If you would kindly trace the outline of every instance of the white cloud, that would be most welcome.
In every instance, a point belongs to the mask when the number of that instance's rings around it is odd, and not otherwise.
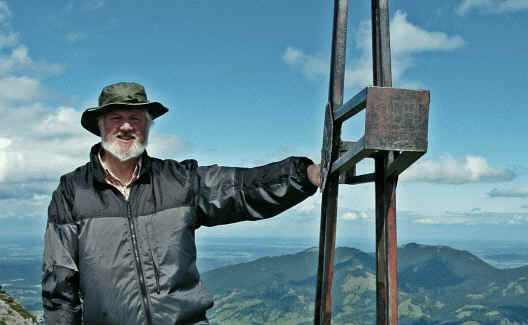
[[[429,217],[427,218],[418,218],[414,221],[415,223],[424,224],[430,224],[428,225],[435,224],[466,224],[471,222],[472,221],[470,218],[454,217]]]
[[[304,59],[302,58],[306,55],[299,50],[291,47],[287,47],[285,54],[283,56],[283,60],[288,64],[295,64],[302,60]]]
[[[86,160],[88,150],[93,140],[79,128],[80,114],[71,108],[63,107],[55,109],[36,104],[26,106],[11,107],[3,107],[0,112],[4,118],[0,121],[1,135],[5,145],[0,148],[1,157],[4,157],[0,166],[1,183],[23,184],[43,180],[56,180],[60,174],[70,171],[77,165]]]
[[[89,158],[89,151],[92,145],[98,142],[99,138],[84,130],[80,124],[81,112],[77,111],[70,107],[51,108],[40,104],[30,104],[11,107],[0,105],[0,113],[3,117],[0,121],[0,199],[33,199],[34,195],[49,195],[56,185],[60,176],[87,162]],[[175,156],[185,149],[185,143],[178,137],[174,136],[162,135],[152,132],[150,136],[148,150],[150,154],[166,157]]]
[[[397,84],[401,87],[407,87],[418,88],[418,82],[404,80],[404,74],[414,63],[414,54],[426,51],[450,51],[464,46],[464,41],[460,35],[450,36],[444,33],[435,31],[427,31],[409,22],[405,12],[399,10],[395,12],[390,24],[392,61],[391,63],[392,69],[393,84]],[[345,72],[345,87],[364,87],[372,84],[371,21],[361,21],[354,36],[355,44],[360,53],[357,57],[350,59]],[[326,77],[329,73],[329,61],[327,55],[319,56],[306,53],[299,49],[288,46],[282,58],[285,63],[301,70],[306,77],[311,78]]]
[[[437,162],[429,160],[423,161],[419,161],[401,174],[400,180],[407,181],[416,181],[449,184],[459,184],[479,182],[485,182],[508,181],[512,180],[515,176],[512,171],[503,169],[497,169],[489,166],[485,158],[478,156],[467,155],[464,161],[457,160],[446,154]]]
[[[0,79],[0,101],[32,101],[40,95],[41,90],[41,86],[39,81],[35,79],[24,76],[20,77],[12,77],[14,76]]]
[[[95,10],[100,8],[104,6],[105,4],[105,0],[87,0],[85,3],[85,8],[89,10]]]
[[[425,217],[416,217],[411,221],[414,223],[429,225],[477,225],[481,224],[494,225],[507,225],[528,224],[528,213],[516,212],[518,213],[510,213],[486,211],[482,211],[479,209],[478,211],[460,212],[447,211],[444,215]]]
[[[85,141],[72,133],[71,123],[78,123],[80,115],[71,108],[61,107],[56,109],[44,106],[37,102],[45,91],[36,75],[59,72],[62,66],[40,62],[34,62],[29,55],[29,50],[24,44],[18,44],[17,34],[11,32],[7,34],[0,30],[0,113],[1,117],[0,122],[0,181],[4,191],[8,183],[15,193],[24,186],[35,189],[40,186],[28,185],[30,183],[55,178],[58,171],[70,166],[73,157],[69,154],[63,154],[64,147],[68,146],[74,151],[81,147]],[[8,26],[10,13],[6,3],[0,1],[0,21]],[[64,137],[64,142],[59,142],[60,137]]]
[[[429,32],[407,21],[407,15],[405,12],[398,10],[395,14],[392,20],[390,33],[391,35],[391,49],[394,55],[426,51],[447,51],[459,48],[464,46],[464,41],[461,36],[457,35],[451,37],[442,32]]]
[[[67,34],[66,37],[67,40],[73,43],[83,39],[86,38],[86,34],[79,32],[71,32]]]
[[[22,105],[14,106],[0,105],[0,170],[0,201],[3,209],[0,217],[9,220],[23,217],[33,217],[34,221],[28,229],[32,229],[36,233],[42,233],[43,224],[46,219],[46,211],[52,191],[56,188],[60,176],[87,162],[89,158],[89,151],[92,145],[100,140],[81,128],[80,121],[81,113],[70,107],[60,107],[56,108],[48,107],[38,103]],[[179,150],[183,150],[183,142],[178,137],[160,135],[152,132],[148,151],[158,152],[164,157],[172,155]],[[40,220],[42,224],[34,223]]]
[[[528,198],[528,187],[516,187],[518,188],[504,189],[494,189],[492,190],[487,194],[491,197],[511,197],[524,198]]]
[[[517,215],[512,215],[507,221],[508,224],[519,225],[528,223],[528,215],[527,215],[515,214]]]
[[[528,9],[528,0],[463,0],[459,5],[456,10],[459,15],[464,15],[469,12],[473,10],[478,10],[482,12],[495,14],[499,14],[507,12],[512,12],[524,10]]]
[[[362,210],[364,211],[357,210],[345,209],[346,211],[338,216],[338,218],[347,221],[365,220],[370,221],[374,221],[374,212],[369,210]]]
[[[53,181],[48,182],[40,181],[36,182],[16,183],[4,183],[0,182],[0,200],[17,199],[28,200],[28,204],[34,205],[45,198],[49,202],[49,196],[56,186],[58,182],[58,179]],[[38,201],[34,200],[38,199]]]
[[[315,56],[307,54],[298,49],[292,47],[288,47],[285,52],[282,58],[284,62],[289,65],[294,66],[301,69],[302,73],[309,78],[316,78],[328,74],[329,70],[329,66],[328,62],[320,57]]]
[[[15,71],[19,70],[23,67],[31,64],[31,60],[28,55],[28,49],[24,46],[19,46],[11,50],[11,52],[7,55],[3,55],[5,54],[0,55],[0,75],[9,75]]]
[[[20,74],[28,75],[36,77],[51,75],[58,75],[64,71],[65,66],[60,64],[50,64],[45,62],[33,60],[29,54],[29,50],[24,44],[20,44],[18,34],[14,32],[6,31],[10,29],[9,23],[10,11],[5,2],[0,1],[0,23],[7,28],[0,29],[0,77],[20,77]]]
[[[51,193],[56,188],[60,176],[87,162],[89,158],[89,150],[99,139],[82,128],[80,124],[81,112],[67,106],[51,107],[40,102],[46,92],[40,81],[40,76],[60,73],[64,66],[34,61],[29,54],[29,49],[24,45],[18,43],[17,33],[6,33],[0,25],[0,199],[3,209],[1,218],[17,218],[21,216],[30,216],[44,220]],[[162,135],[152,132],[150,138],[151,145],[148,150],[166,157],[175,155],[185,148],[185,144],[179,137]],[[0,24],[8,25],[9,10],[5,2],[0,1]]]
[[[289,213],[300,216],[304,219],[310,219],[319,218],[321,214],[321,196],[317,194],[301,202],[288,210]]]
[[[157,157],[170,158],[174,158],[178,156],[183,152],[188,149],[190,144],[177,136],[165,134],[160,134],[152,131],[149,136],[149,142],[148,151],[149,155]]]
[[[30,76],[39,77],[54,75],[58,75],[62,74],[66,67],[65,65],[61,64],[51,64],[41,61],[34,61],[29,57],[27,49],[25,46],[19,46],[12,51],[11,57],[7,57],[6,63],[11,70],[7,69],[3,72],[22,73],[30,75]],[[2,59],[0,57],[0,64],[2,63]]]
[[[18,43],[18,34],[14,33],[8,33],[6,34],[0,34],[0,49],[11,47]]]
[[[463,0],[457,8],[456,10],[458,14],[462,15],[474,8],[490,7],[493,3],[493,0]]]
[[[11,15],[11,13],[5,1],[0,1],[0,24],[6,24],[8,20]]]
[[[321,209],[322,197],[318,190],[315,195],[303,201],[289,209],[287,213],[289,216],[293,216],[297,221],[308,222],[312,222],[315,220],[319,220],[321,215]],[[360,220],[373,222],[375,219],[375,212],[371,209],[354,209],[343,206],[346,201],[341,197],[338,201],[338,205],[337,216],[338,220],[347,221],[360,221]]]

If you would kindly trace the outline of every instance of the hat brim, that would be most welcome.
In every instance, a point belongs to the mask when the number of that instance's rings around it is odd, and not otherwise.
[[[147,109],[152,117],[153,120],[169,111],[168,109],[159,102],[149,102],[147,103],[113,103],[93,108],[89,108],[84,111],[81,118],[81,124],[85,129],[98,136],[101,136],[100,132],[97,119],[101,115],[109,112],[116,109]]]

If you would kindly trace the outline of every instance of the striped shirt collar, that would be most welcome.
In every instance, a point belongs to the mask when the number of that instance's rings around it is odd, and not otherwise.
[[[122,192],[122,188],[124,189],[129,188],[131,184],[139,178],[140,173],[142,165],[142,157],[140,156],[132,174],[128,182],[123,184],[120,179],[113,174],[109,168],[107,167],[102,158],[103,152],[102,147],[98,154],[98,158],[101,165],[105,173],[105,181],[110,184],[118,188]],[[126,197],[129,195],[125,195]]]

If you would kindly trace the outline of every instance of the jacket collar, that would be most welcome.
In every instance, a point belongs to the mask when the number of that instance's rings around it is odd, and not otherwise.
[[[98,158],[98,155],[102,147],[100,142],[92,146],[90,153],[90,160],[93,167],[93,172],[94,180],[100,183],[106,183],[105,178],[105,171]],[[145,150],[143,154],[141,155],[142,159],[142,164],[140,172],[137,181],[141,180],[145,176],[150,173],[151,169],[151,160],[146,150]]]

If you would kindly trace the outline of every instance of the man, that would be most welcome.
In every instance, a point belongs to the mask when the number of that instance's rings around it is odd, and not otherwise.
[[[101,138],[101,142],[91,147],[90,162],[61,177],[59,186],[53,194],[48,213],[43,264],[42,290],[45,322],[50,325],[63,324],[127,325],[144,324],[208,324],[205,313],[214,303],[201,282],[196,266],[195,230],[202,225],[211,226],[246,220],[258,220],[274,216],[300,202],[314,193],[319,185],[319,165],[304,157],[291,157],[278,162],[255,168],[220,167],[216,165],[198,167],[196,160],[161,160],[148,156],[145,150],[151,121],[169,110],[158,102],[149,102],[143,87],[136,83],[118,83],[104,88],[99,98],[99,107],[85,110],[80,121],[84,128]]]

